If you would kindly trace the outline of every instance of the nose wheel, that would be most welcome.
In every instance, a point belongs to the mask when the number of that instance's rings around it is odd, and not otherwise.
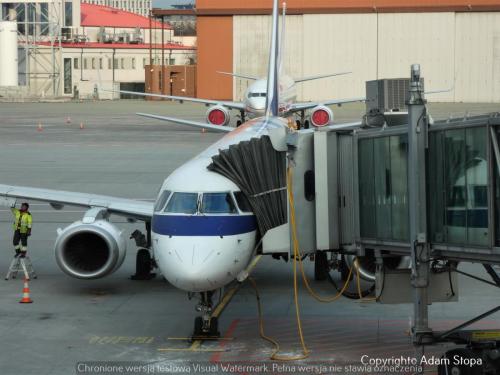
[[[220,338],[220,333],[218,329],[218,317],[212,317],[213,308],[211,307],[213,306],[212,302],[213,292],[209,292],[204,292],[199,294],[201,295],[200,301],[196,307],[196,310],[202,314],[202,315],[195,318],[194,324],[193,339],[206,338]]]

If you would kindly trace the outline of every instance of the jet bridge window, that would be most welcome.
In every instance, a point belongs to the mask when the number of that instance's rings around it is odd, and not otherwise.
[[[172,213],[189,214],[193,215],[196,214],[198,206],[198,193],[175,192],[170,199],[165,210],[166,213]]]
[[[429,133],[429,216],[432,241],[437,242],[464,245],[470,245],[487,246],[489,242],[488,221],[488,173],[486,127],[458,129]]]
[[[170,191],[166,190],[164,191],[163,191],[157,200],[155,205],[154,210],[155,212],[160,211],[162,210],[166,203],[171,193]]]
[[[233,214],[237,213],[236,207],[230,193],[204,193],[203,195],[201,209],[200,211],[205,214]]]
[[[408,240],[408,205],[407,164],[407,135],[363,139],[359,141],[358,148],[359,195],[360,213],[360,230],[362,238],[372,238],[404,241]]]

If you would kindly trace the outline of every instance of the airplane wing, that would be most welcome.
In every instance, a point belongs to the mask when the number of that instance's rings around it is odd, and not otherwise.
[[[154,204],[150,202],[108,196],[55,190],[47,189],[5,185],[0,185],[0,205],[13,204],[16,199],[25,199],[51,203],[52,208],[59,209],[66,205],[78,206],[90,208],[95,207],[107,208],[107,212],[130,218],[148,221],[152,218]]]
[[[244,79],[253,80],[257,80],[260,78],[256,76],[247,75],[236,73],[231,73],[227,72],[217,71],[217,73],[227,75]]]
[[[348,103],[359,102],[363,102],[367,99],[363,97],[358,97],[360,98],[355,98],[335,100],[328,100],[320,102],[304,102],[300,103],[300,102],[292,104],[289,111],[293,112],[305,110],[313,108],[319,105],[323,105],[327,106],[334,105],[340,105]]]
[[[225,101],[221,101],[195,98],[178,96],[174,96],[159,94],[145,93],[132,91],[120,90],[112,91],[130,95],[142,96],[147,97],[155,97],[174,100],[176,101],[185,102],[183,101],[212,105],[221,105],[230,109],[245,110],[245,104],[240,102]]]
[[[314,80],[331,77],[335,76],[344,75],[352,73],[353,72],[339,72],[341,73],[324,74],[320,75],[308,76],[296,79],[295,80],[296,83],[304,82]]]
[[[178,124],[199,128],[213,130],[213,131],[226,133],[235,130],[235,128],[227,126],[219,126],[201,122],[188,120],[169,117],[151,114],[143,113],[136,113],[136,115],[144,117],[151,118],[163,121],[172,122]]]

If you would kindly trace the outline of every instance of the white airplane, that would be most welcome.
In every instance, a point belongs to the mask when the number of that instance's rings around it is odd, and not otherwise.
[[[197,308],[204,313],[202,319],[197,318],[198,334],[217,331],[217,320],[210,318],[212,293],[236,279],[247,267],[253,258],[257,244],[258,224],[254,210],[239,185],[228,178],[207,168],[220,151],[249,140],[261,140],[273,129],[285,132],[288,128],[288,121],[280,116],[279,106],[278,59],[278,0],[274,0],[273,11],[273,26],[266,94],[265,116],[251,120],[237,128],[222,125],[200,124],[194,125],[227,133],[219,141],[172,173],[162,184],[155,204],[148,202],[105,196],[54,190],[4,185],[0,185],[0,204],[13,205],[19,198],[47,202],[55,209],[60,209],[65,205],[74,205],[89,208],[82,219],[58,231],[55,246],[55,255],[58,266],[69,276],[84,279],[97,279],[108,275],[120,268],[126,253],[126,243],[123,232],[108,220],[111,214],[120,215],[134,221],[143,221],[146,225],[146,236],[137,231],[132,235],[140,249],[137,255],[137,272],[139,276],[148,275],[152,266],[151,253],[163,276],[176,287],[191,293],[200,293],[201,301]],[[182,124],[186,120],[175,120]]]
[[[333,112],[328,106],[362,101],[366,98],[335,99],[318,102],[296,102],[297,94],[296,84],[309,81],[347,74],[352,72],[343,72],[310,76],[295,79],[283,73],[283,58],[285,27],[286,4],[284,2],[283,9],[282,38],[280,42],[280,52],[278,58],[279,94],[279,116],[286,117],[298,113],[300,120],[296,121],[299,126],[309,127],[309,121],[306,120],[305,111],[311,109],[310,118],[314,126],[324,126],[332,122],[334,118]],[[209,108],[206,114],[206,123],[217,126],[228,126],[231,120],[230,109],[240,110],[240,119],[236,123],[239,127],[245,120],[263,116],[265,111],[267,90],[267,79],[254,76],[236,73],[218,72],[218,73],[255,81],[245,91],[243,102],[223,101],[157,94],[120,90],[115,91],[124,94],[149,97],[155,97],[179,101],[181,103],[185,101],[206,104]],[[143,113],[137,113],[141,116],[172,122],[176,122],[173,118]],[[199,122],[193,122],[193,126],[198,126]],[[182,122],[185,126],[189,124]]]

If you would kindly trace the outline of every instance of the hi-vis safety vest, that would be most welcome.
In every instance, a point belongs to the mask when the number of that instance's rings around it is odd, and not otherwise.
[[[18,230],[23,234],[27,233],[28,229],[31,229],[32,225],[32,217],[30,213],[28,212],[21,212],[19,209],[13,208],[11,210],[15,218],[13,228],[15,231]]]

